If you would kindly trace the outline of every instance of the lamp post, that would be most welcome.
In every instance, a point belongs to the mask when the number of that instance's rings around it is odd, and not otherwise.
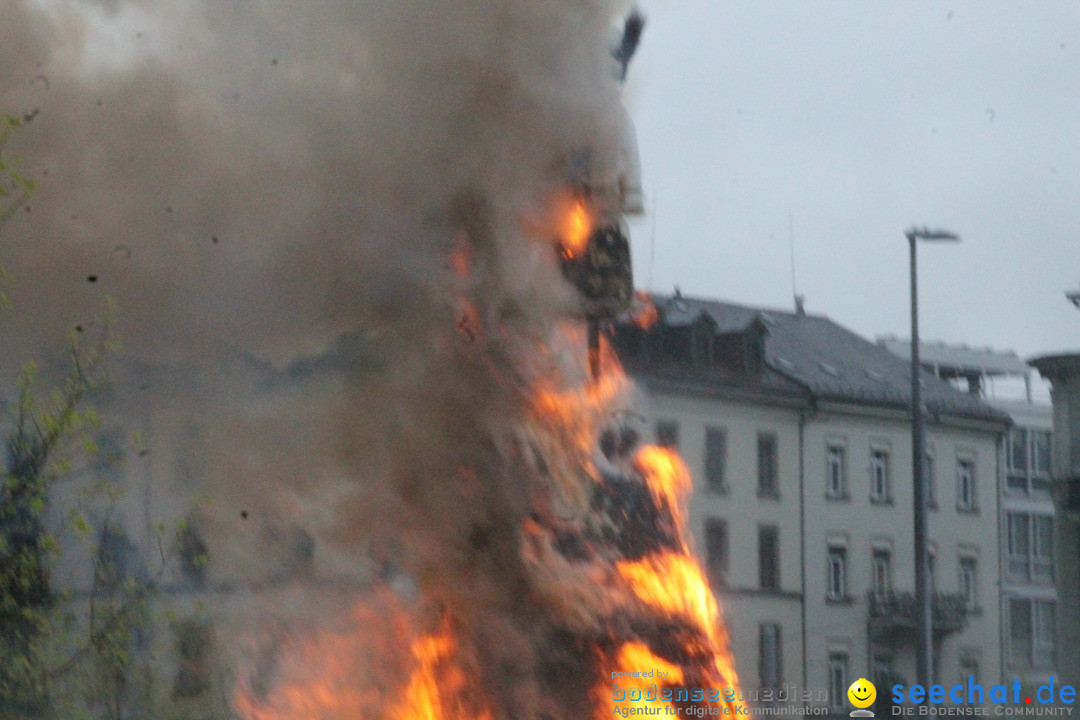
[[[928,518],[928,485],[925,473],[925,443],[920,380],[921,373],[919,348],[916,245],[918,241],[959,242],[959,236],[947,231],[912,227],[905,232],[910,248],[911,319],[911,399],[913,454],[915,589],[918,609],[917,616],[917,681],[925,688],[931,686],[933,675],[932,601],[929,573]]]

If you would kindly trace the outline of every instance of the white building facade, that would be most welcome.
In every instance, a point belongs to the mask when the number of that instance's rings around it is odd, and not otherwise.
[[[1052,383],[1052,402],[1055,439],[1052,454],[1052,470],[1056,516],[1055,540],[1058,550],[1055,566],[1058,607],[1055,626],[1056,638],[1055,652],[1060,683],[1080,686],[1080,353],[1038,357],[1031,362],[1044,377]]]
[[[1050,404],[1037,401],[1032,390],[1032,368],[1014,353],[942,343],[924,343],[919,351],[922,364],[930,372],[1008,414],[1013,423],[1002,449],[1003,472],[999,482],[1001,558],[1002,665],[1005,679],[1018,678],[1030,692],[1059,674],[1057,620],[1062,611],[1056,580],[1063,570],[1059,561],[1058,519],[1052,496],[1052,417]],[[887,338],[878,342],[901,357],[910,358],[909,342]]]
[[[621,325],[614,338],[621,358],[646,394],[643,411],[659,443],[676,445],[696,478],[691,513],[698,550],[722,596],[743,691],[750,702],[765,706],[770,700],[827,707],[847,715],[847,687],[860,676],[874,680],[885,703],[892,683],[915,683],[915,629],[912,452],[908,370],[902,359],[822,317],[677,297],[655,299],[660,320],[647,330]],[[929,517],[934,586],[935,676],[948,684],[974,674],[977,682],[995,682],[1001,677],[998,536],[1000,453],[1009,418],[927,374],[924,380],[933,503]]]

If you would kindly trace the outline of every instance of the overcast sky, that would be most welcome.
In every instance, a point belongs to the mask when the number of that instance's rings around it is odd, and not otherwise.
[[[796,282],[810,312],[823,314],[869,338],[889,332],[910,337],[908,253],[903,230],[913,224],[939,226],[962,234],[962,245],[920,245],[919,259],[922,338],[1016,350],[1022,357],[1080,347],[1080,312],[1067,302],[1063,291],[1080,287],[1080,2],[725,2],[718,0],[642,0],[649,23],[627,87],[627,102],[637,125],[648,216],[632,225],[636,283],[669,293],[676,284],[686,293],[782,308],[792,308],[792,272],[789,213],[793,219]]]

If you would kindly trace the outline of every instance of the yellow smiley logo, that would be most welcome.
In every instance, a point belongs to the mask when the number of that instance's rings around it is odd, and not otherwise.
[[[848,698],[851,704],[858,708],[866,708],[873,704],[876,698],[876,689],[874,685],[864,678],[860,678],[852,683],[848,690]]]

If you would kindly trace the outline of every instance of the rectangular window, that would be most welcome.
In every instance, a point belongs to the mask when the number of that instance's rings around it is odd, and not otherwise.
[[[1053,517],[1046,515],[1032,515],[1033,545],[1033,549],[1031,567],[1033,580],[1048,582],[1053,580],[1054,546],[1054,534]]]
[[[877,502],[887,502],[890,498],[889,473],[889,452],[883,449],[874,449],[871,453],[871,500]]]
[[[975,510],[975,469],[973,460],[962,458],[957,461],[957,510],[970,512]]]
[[[975,558],[960,558],[960,591],[965,603],[965,607],[969,610],[977,609],[978,603],[977,567]]]
[[[873,550],[872,563],[872,590],[875,596],[879,598],[886,598],[891,592],[891,554],[888,550]]]
[[[965,682],[970,678],[971,685],[976,685],[980,684],[980,665],[978,655],[972,651],[962,651],[960,661],[960,676]]]
[[[779,688],[782,682],[781,628],[779,624],[773,623],[761,623],[759,627],[759,679],[761,688]]]
[[[1006,488],[1013,492],[1046,496],[1050,493],[1051,447],[1051,432],[1044,430],[1013,428],[1009,433],[1006,448]]]
[[[1051,433],[1047,431],[1031,431],[1032,447],[1032,453],[1031,484],[1030,491],[1044,496],[1050,494],[1051,452]]]
[[[891,656],[875,655],[873,659],[873,682],[878,687],[888,687],[893,684],[893,662]]]
[[[1027,455],[1027,431],[1023,428],[1014,428],[1009,431],[1007,449],[1007,470],[1014,471],[1022,474],[1027,472],[1028,468]]]
[[[106,524],[101,530],[99,536],[93,582],[96,590],[112,591],[120,587],[121,583],[133,575],[135,560],[138,556],[135,547],[123,530],[111,524]]]
[[[759,433],[757,439],[758,475],[758,492],[760,496],[777,497],[779,493],[777,477],[778,466],[777,437],[770,433]]]
[[[1055,627],[1056,617],[1054,601],[1019,599],[1014,598],[1009,601],[1010,658],[1014,667],[1027,667],[1048,668],[1054,665]]]
[[[779,564],[780,560],[778,526],[764,525],[759,527],[759,578],[761,590],[779,590]]]
[[[1009,648],[1012,664],[1017,667],[1027,667],[1031,665],[1032,642],[1032,609],[1030,600],[1016,599],[1010,599],[1009,607],[1010,644]]]
[[[709,490],[719,493],[727,493],[727,488],[725,478],[726,450],[726,432],[723,428],[713,427],[707,427],[705,431],[705,471],[706,483]]]
[[[1042,668],[1052,667],[1054,663],[1055,611],[1054,603],[1050,601],[1032,601],[1032,610],[1033,629],[1032,638],[1033,646],[1032,665]]]
[[[827,496],[833,498],[842,498],[847,496],[845,448],[839,445],[828,445],[826,455],[826,479],[827,483],[826,492]]]
[[[1053,581],[1054,551],[1054,522],[1052,516],[1048,515],[1009,512],[1007,516],[1008,575],[1013,579],[1047,583]]]
[[[1051,433],[1048,431],[1032,431],[1032,452],[1033,460],[1032,469],[1034,473],[1041,474],[1050,474],[1051,470]]]
[[[726,522],[720,518],[710,517],[705,519],[705,540],[707,572],[712,583],[717,586],[723,586],[728,568],[728,538]]]
[[[678,422],[671,420],[657,420],[655,428],[657,445],[666,448],[677,449],[679,442],[679,431]]]
[[[840,652],[829,653],[829,701],[833,712],[847,712],[848,708],[847,698],[849,666],[848,654]]]
[[[205,586],[207,564],[209,559],[207,546],[202,536],[193,524],[187,523],[177,534],[178,553],[181,572],[192,586],[201,589]]]
[[[1015,578],[1029,579],[1030,573],[1030,519],[1027,514],[1019,513],[1008,513],[1007,517],[1008,535],[1008,574]]]
[[[847,599],[846,570],[846,549],[837,547],[830,547],[828,551],[827,584],[827,595],[829,600],[839,601]]]
[[[209,625],[204,622],[192,620],[184,620],[176,623],[173,628],[178,667],[174,681],[173,698],[189,698],[201,696],[210,689],[211,679],[210,657],[212,641],[212,633]]]

